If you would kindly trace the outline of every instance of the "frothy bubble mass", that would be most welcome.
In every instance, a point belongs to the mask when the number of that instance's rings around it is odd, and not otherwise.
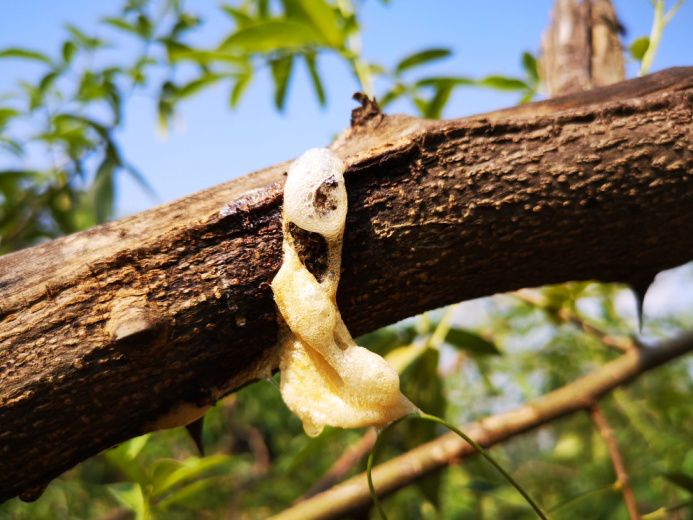
[[[384,425],[416,409],[400,392],[398,374],[382,357],[356,344],[345,326],[336,304],[336,294],[339,281],[342,241],[348,203],[343,174],[345,164],[329,149],[310,149],[291,165],[284,190],[283,227],[283,263],[272,283],[274,297],[284,322],[280,358],[281,379],[280,388],[285,403],[302,420],[306,434],[317,436],[326,425],[349,428]],[[321,234],[326,239],[328,267],[324,278],[319,283],[300,260],[288,229],[290,223],[308,231]]]

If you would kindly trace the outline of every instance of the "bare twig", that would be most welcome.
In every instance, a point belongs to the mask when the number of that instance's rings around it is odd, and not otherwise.
[[[623,496],[624,502],[631,520],[638,520],[641,518],[637,507],[637,503],[630,484],[628,474],[612,428],[603,414],[598,404],[591,406],[590,412],[591,418],[596,428],[607,447],[617,479],[617,485]]]
[[[653,369],[693,350],[693,332],[654,348],[632,350],[594,372],[514,410],[488,417],[464,427],[468,435],[482,446],[488,447],[577,411],[591,408],[598,399],[615,388],[629,382],[644,372]],[[472,447],[452,434],[447,434],[380,465],[373,472],[375,486],[381,496],[390,494],[431,473],[451,463],[476,453]],[[275,520],[332,518],[341,517],[369,503],[370,497],[365,473],[359,474],[331,489],[302,502],[275,516]]]
[[[514,296],[524,302],[534,306],[554,315],[560,320],[565,323],[570,323],[587,334],[595,338],[608,347],[624,352],[634,349],[642,348],[642,344],[634,337],[622,336],[615,336],[586,321],[579,315],[564,307],[557,309],[553,309],[549,307],[542,297],[538,295],[535,291],[525,289],[513,293]]]

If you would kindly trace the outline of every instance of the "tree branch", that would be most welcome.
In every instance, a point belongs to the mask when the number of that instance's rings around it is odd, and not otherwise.
[[[599,405],[595,403],[590,410],[590,416],[596,428],[607,447],[617,479],[617,484],[622,494],[624,501],[630,520],[637,520],[641,519],[638,509],[636,500],[631,487],[627,471],[613,431],[604,415],[603,414]]]
[[[601,397],[614,389],[631,381],[644,372],[654,369],[693,350],[693,334],[689,334],[656,348],[632,350],[594,372],[516,409],[485,418],[462,428],[471,438],[484,447],[489,447],[575,412],[590,409]],[[388,495],[451,463],[476,454],[475,449],[451,432],[378,466],[373,471],[373,480],[379,496]],[[305,520],[339,518],[361,508],[371,500],[365,473],[361,473],[326,491],[294,506],[273,517],[274,520]]]
[[[442,305],[495,293],[572,280],[621,281],[636,286],[663,270],[693,259],[693,175],[692,124],[693,68],[681,68],[575,95],[464,119],[433,122],[401,116],[363,117],[333,145],[345,162],[349,204],[338,303],[347,324],[356,335]],[[189,423],[222,396],[275,369],[276,316],[269,283],[280,265],[280,212],[284,163],[167,205],[0,258],[0,501],[41,485],[91,455],[143,432]]]

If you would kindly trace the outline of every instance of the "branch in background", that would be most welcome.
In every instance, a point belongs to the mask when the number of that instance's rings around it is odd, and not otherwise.
[[[600,397],[646,372],[693,351],[693,332],[657,347],[630,351],[596,371],[514,410],[485,418],[462,428],[467,434],[482,446],[489,447],[567,415],[593,407]],[[447,434],[376,467],[373,472],[375,487],[380,496],[388,495],[453,462],[474,455],[476,450],[453,434]],[[347,515],[369,503],[370,498],[366,475],[362,473],[320,494],[276,515],[273,520],[302,520],[336,518]]]
[[[640,520],[640,516],[634,494],[630,485],[629,477],[613,431],[606,418],[603,414],[599,405],[595,403],[590,410],[590,416],[596,428],[607,447],[612,464],[617,477],[617,485],[623,496],[624,502],[627,509],[630,520]]]
[[[548,95],[552,97],[578,92],[622,81],[625,77],[623,52],[619,36],[622,28],[610,0],[557,0],[552,11],[551,22],[542,38],[539,66],[541,81]]]
[[[572,324],[585,333],[595,338],[608,347],[624,352],[634,349],[642,348],[643,346],[635,337],[617,336],[612,335],[589,323],[581,317],[567,308],[553,309],[547,303],[536,291],[523,289],[512,294],[516,298],[528,304],[536,307],[551,315],[555,316],[563,322]]]

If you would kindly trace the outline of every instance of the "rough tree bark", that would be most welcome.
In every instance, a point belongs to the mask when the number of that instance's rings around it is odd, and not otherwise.
[[[493,293],[571,280],[593,279],[643,285],[659,271],[693,259],[693,163],[692,130],[693,68],[682,68],[568,97],[460,120],[433,121],[383,116],[367,104],[357,113],[352,128],[333,146],[347,163],[346,176],[350,207],[343,256],[344,271],[338,301],[349,328],[359,334],[431,308]],[[284,163],[249,176],[144,213],[0,258],[0,500],[30,491],[102,449],[149,430],[186,423],[221,396],[273,370],[276,317],[269,284],[280,263],[281,227],[279,217]]]

